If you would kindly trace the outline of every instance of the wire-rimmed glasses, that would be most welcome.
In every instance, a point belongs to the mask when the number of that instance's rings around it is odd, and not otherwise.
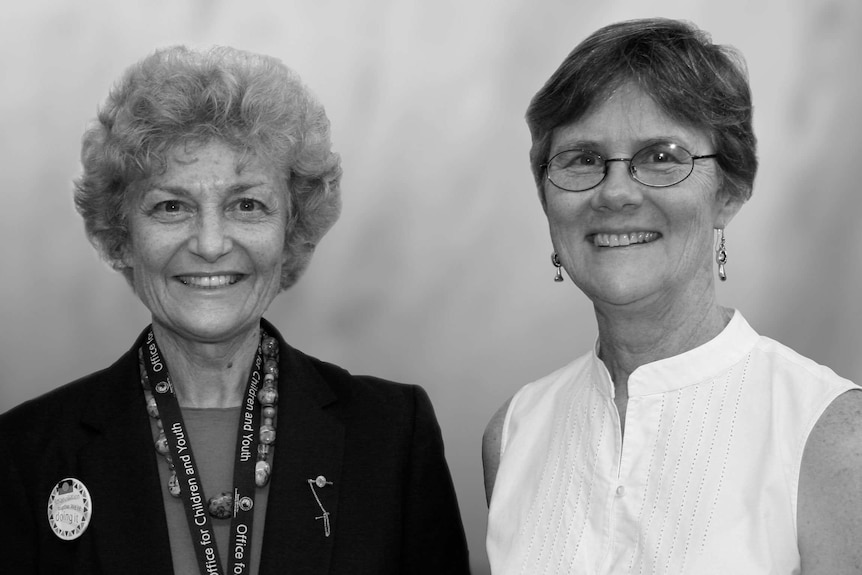
[[[545,165],[547,179],[557,187],[565,191],[578,192],[586,191],[596,187],[606,178],[609,163],[618,161],[629,163],[628,173],[635,181],[650,187],[669,187],[684,181],[694,170],[694,162],[699,159],[714,158],[718,154],[693,155],[679,145],[668,142],[661,142],[652,144],[640,150],[630,158],[604,158],[599,153],[585,149],[573,149],[557,152]]]

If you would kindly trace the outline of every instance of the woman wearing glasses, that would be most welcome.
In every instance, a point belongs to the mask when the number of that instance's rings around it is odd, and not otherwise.
[[[599,334],[595,349],[551,374],[522,388],[497,412],[486,430],[483,452],[490,509],[487,546],[493,573],[806,573],[859,573],[862,568],[862,394],[857,386],[774,341],[757,334],[739,312],[717,304],[714,277],[726,278],[725,228],[750,196],[757,165],[750,94],[743,62],[731,49],[712,44],[705,33],[686,23],[659,19],[625,22],[602,28],[576,47],[532,101],[526,113],[532,136],[531,164],[551,233],[556,281],[563,281],[562,269],[594,304]]]

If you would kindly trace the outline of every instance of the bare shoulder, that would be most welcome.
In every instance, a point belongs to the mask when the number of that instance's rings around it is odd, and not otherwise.
[[[486,503],[490,503],[491,496],[495,482],[498,467],[500,458],[502,433],[504,422],[511,401],[510,397],[497,411],[492,417],[486,427],[483,435],[482,450],[482,457],[484,472],[484,477],[486,496]]]
[[[798,533],[803,572],[807,575],[825,574],[836,575],[862,572],[862,497],[862,390],[851,390],[837,397],[823,413],[809,436],[803,456],[798,495]]]

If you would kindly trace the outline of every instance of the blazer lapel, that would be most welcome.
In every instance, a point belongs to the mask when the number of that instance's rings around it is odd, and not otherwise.
[[[101,571],[130,574],[173,573],[165,513],[148,417],[139,380],[137,351],[140,339],[133,349],[100,375],[100,389],[90,397],[87,411],[82,414],[76,466],[79,477],[89,489],[93,503],[93,517],[89,529]],[[337,398],[326,381],[307,357],[287,345],[275,329],[264,320],[263,326],[280,341],[278,434],[276,444],[260,562],[260,573],[327,573],[330,568],[334,541],[338,528],[338,511],[345,429],[338,417]],[[326,483],[320,488],[315,481],[319,478]]]
[[[326,382],[306,356],[287,345],[272,326],[265,323],[264,327],[280,341],[280,361],[278,426],[260,567],[261,575],[272,573],[328,573],[338,524],[338,505],[344,444],[344,424],[337,419],[336,397]]]
[[[93,500],[93,518],[90,527],[103,572],[132,574],[173,573],[167,527],[148,417],[139,378],[136,342],[135,347],[101,375],[102,389],[91,397],[88,411],[82,416],[82,426],[90,438],[77,455],[80,474],[85,478]]]

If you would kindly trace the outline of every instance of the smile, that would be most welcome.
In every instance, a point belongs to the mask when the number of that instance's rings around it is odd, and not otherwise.
[[[244,276],[237,274],[227,274],[223,275],[201,276],[196,275],[192,276],[177,276],[176,279],[185,285],[193,288],[210,289],[214,289],[232,285],[241,280]]]
[[[636,232],[624,233],[620,234],[614,233],[597,233],[592,235],[592,241],[595,247],[623,247],[638,244],[648,243],[656,240],[662,235],[657,232],[651,232],[638,231]]]

